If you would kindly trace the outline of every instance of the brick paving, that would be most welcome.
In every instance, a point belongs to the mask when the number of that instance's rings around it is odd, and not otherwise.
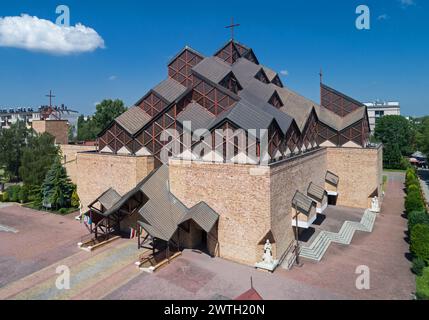
[[[304,261],[304,266],[287,271],[279,268],[273,274],[259,271],[246,266],[187,250],[178,258],[154,274],[142,273],[133,264],[137,255],[134,241],[120,239],[92,253],[77,251],[76,242],[80,235],[85,234],[85,229],[72,219],[38,213],[24,208],[14,207],[0,209],[0,224],[20,230],[18,234],[0,232],[0,267],[8,272],[0,272],[0,299],[214,299],[233,299],[250,288],[250,277],[252,277],[254,286],[264,299],[410,299],[415,290],[414,277],[410,271],[411,264],[408,258],[408,245],[405,240],[406,220],[403,216],[403,187],[404,175],[399,173],[389,173],[386,196],[372,233],[356,232],[351,245],[332,244],[320,262]],[[327,211],[332,214],[325,221],[325,226],[335,232],[344,218],[349,220],[358,219],[362,211],[338,207]],[[56,266],[61,264],[69,265],[72,271],[72,289],[67,292],[59,292],[54,287]],[[356,268],[360,265],[367,265],[370,269],[370,290],[359,290],[355,288]]]
[[[0,288],[11,282],[30,274],[41,269],[78,251],[77,244],[83,235],[87,233],[84,227],[69,217],[64,217],[33,210],[16,205],[0,207],[0,225],[15,229],[18,233],[8,232],[0,232]]]
[[[404,174],[389,173],[386,197],[372,233],[356,232],[351,245],[333,244],[320,262],[305,261],[304,266],[287,271],[278,268],[274,274],[262,272],[255,269],[216,258],[211,258],[187,250],[181,257],[155,274],[142,274],[105,297],[107,299],[199,299],[234,298],[250,288],[250,277],[253,277],[255,287],[264,299],[411,299],[415,290],[414,277],[410,270],[411,263],[408,259],[408,245],[405,240],[406,220],[403,216],[403,190]],[[328,229],[335,231],[345,218],[356,221],[363,211],[358,209],[335,208],[331,217],[327,222]],[[358,290],[355,285],[357,275],[355,271],[358,265],[367,265],[370,269],[370,290]],[[340,217],[342,211],[345,217]]]
[[[372,233],[357,232],[351,244],[347,246],[336,244],[332,244],[322,260],[318,262],[305,261],[304,266],[288,271],[282,271],[286,277],[317,288],[323,288],[332,292],[355,299],[411,299],[415,288],[414,277],[410,270],[411,263],[408,259],[409,255],[409,246],[405,239],[407,227],[407,222],[403,215],[404,209],[403,203],[405,194],[403,190],[404,174],[400,173],[388,173],[388,180],[386,193],[381,212],[378,216]],[[355,286],[356,276],[355,272],[358,265],[367,265],[370,269],[370,290],[358,290]]]

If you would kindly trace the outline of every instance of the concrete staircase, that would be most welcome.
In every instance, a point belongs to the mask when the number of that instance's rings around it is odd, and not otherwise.
[[[300,257],[313,260],[320,261],[323,257],[329,246],[333,241],[340,244],[349,245],[356,231],[372,232],[373,227],[377,214],[372,212],[368,208],[362,217],[360,222],[345,221],[338,233],[331,232],[323,230],[318,234],[309,246],[305,246],[301,247]]]

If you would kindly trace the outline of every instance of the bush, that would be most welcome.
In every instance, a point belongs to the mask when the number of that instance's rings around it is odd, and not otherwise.
[[[71,197],[71,207],[75,208],[79,208],[80,206],[80,200],[78,195],[77,192],[76,186],[75,185],[74,190]]]
[[[10,202],[10,197],[8,192],[6,190],[3,194],[3,202]]]
[[[424,268],[421,276],[416,277],[416,295],[417,299],[424,300],[429,300],[429,267],[425,267],[427,268]]]
[[[29,190],[28,186],[24,185],[24,186],[20,188],[18,196],[19,196],[19,201],[22,203],[27,203],[29,199]]]
[[[418,185],[416,184],[410,184],[407,188],[407,193],[417,192],[420,193],[420,189]]]
[[[429,225],[425,224],[416,224],[411,230],[411,243],[410,247],[411,251],[415,256],[429,262]]]
[[[408,214],[408,230],[411,230],[415,225],[420,224],[429,224],[429,214],[425,211],[413,211]]]
[[[19,197],[21,189],[21,186],[17,185],[13,185],[15,186],[10,186],[6,191],[8,195],[9,199],[8,201],[11,202],[18,202],[20,201]]]
[[[406,196],[405,203],[405,208],[408,213],[414,211],[422,211],[425,209],[425,205],[421,196],[419,192],[411,192]]]
[[[418,276],[420,276],[423,274],[423,270],[426,266],[426,264],[424,260],[420,258],[416,257],[418,258],[414,258],[412,262],[412,272]]]
[[[58,212],[60,212],[58,213],[63,215],[67,213],[69,211],[65,208],[61,208]]]

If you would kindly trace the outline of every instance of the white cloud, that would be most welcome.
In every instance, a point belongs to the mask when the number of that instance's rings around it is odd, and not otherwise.
[[[108,80],[113,81],[117,79],[117,76],[115,75],[110,75],[112,76],[108,77]]]
[[[92,52],[99,48],[104,48],[104,41],[100,35],[93,29],[85,26],[79,23],[74,26],[59,26],[50,21],[33,16],[24,14],[19,16],[0,17],[0,46],[19,48],[31,51],[39,51],[53,54],[66,55],[75,53]]]
[[[402,6],[405,7],[411,6],[416,4],[414,0],[399,0]]]
[[[288,70],[282,70],[281,69],[280,74],[284,76],[288,76],[289,74]]]
[[[389,16],[386,14],[381,14],[383,15],[379,15],[377,18],[377,20],[385,20],[389,19]]]

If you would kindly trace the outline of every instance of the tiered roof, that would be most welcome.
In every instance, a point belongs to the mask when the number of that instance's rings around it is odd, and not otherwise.
[[[366,107],[357,101],[321,83],[322,106],[300,95],[283,85],[277,73],[268,67],[260,65],[252,49],[235,41],[230,41],[212,56],[207,57],[187,46],[173,58],[169,64],[169,77],[153,88],[125,113],[116,119],[116,123],[125,129],[132,137],[136,136],[152,125],[158,115],[166,112],[171,106],[186,103],[182,108],[169,116],[180,124],[188,120],[193,122],[192,128],[197,130],[201,126],[210,130],[225,121],[229,121],[243,129],[268,129],[275,123],[285,135],[291,126],[297,127],[299,137],[304,138],[310,119],[314,113],[317,123],[321,123],[338,133],[367,117]],[[219,93],[229,98],[226,106],[212,101],[219,100]],[[208,106],[199,97],[205,93],[216,107]]]

